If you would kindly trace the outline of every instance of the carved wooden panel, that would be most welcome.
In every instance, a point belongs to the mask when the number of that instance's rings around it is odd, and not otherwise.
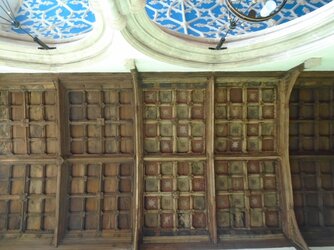
[[[218,83],[215,92],[215,150],[216,154],[237,153],[268,152],[272,152],[276,151],[276,145],[277,141],[276,137],[277,111],[277,90],[275,85],[270,83],[265,84],[257,83],[244,84],[228,83]]]
[[[70,153],[74,155],[95,154],[133,154],[133,139],[133,93],[131,89],[107,89],[103,90],[96,88],[97,89],[79,90],[68,90],[69,107]]]
[[[311,159],[293,159],[291,161],[292,181],[294,193],[294,199],[295,211],[298,223],[302,230],[321,227],[324,231],[328,228],[334,229],[334,161],[327,159],[319,160]]]
[[[206,92],[205,88],[206,84],[144,84],[143,94],[144,110],[144,150],[146,154],[159,153],[188,153],[203,154],[205,150],[205,96]]]
[[[57,180],[57,166],[53,164],[11,164],[9,165],[1,163],[0,166],[0,228],[1,234],[17,232],[33,233],[37,232],[52,233],[55,227],[56,192]]]
[[[56,98],[56,93],[54,90],[42,91],[37,90],[35,91],[11,90],[13,91],[4,90],[0,92],[0,155],[9,155],[46,154],[56,154],[58,150],[57,145],[57,129]]]
[[[290,150],[292,154],[307,152],[321,152],[326,153],[334,150],[334,86],[318,86],[308,87],[296,86],[293,90],[290,99]]]
[[[237,232],[247,231],[251,233],[258,231],[270,233],[276,233],[281,228],[280,191],[280,166],[277,160],[249,160],[247,161],[237,160],[229,161],[215,161],[216,187],[217,225],[221,234],[231,234],[232,231]]]
[[[286,127],[281,120],[279,109],[284,111],[278,86],[278,77],[263,77],[247,82],[245,77],[226,77],[219,74],[192,76],[183,73],[174,79],[160,78],[151,73],[140,75],[145,83],[137,85],[139,78],[132,85],[130,75],[93,75],[89,77],[72,74],[44,82],[43,77],[35,82],[32,75],[29,83],[5,84],[1,76],[0,95],[0,238],[17,237],[52,237],[55,244],[63,240],[70,243],[86,240],[93,242],[97,240],[109,247],[109,242],[137,246],[137,242],[159,243],[170,240],[217,241],[236,243],[234,235],[245,235],[244,239],[250,240],[254,235],[273,237],[295,236],[290,227],[294,222],[287,223],[286,218],[291,218],[291,211],[287,211],[290,197],[289,190],[282,183],[289,184],[286,172],[288,166],[282,166],[280,162],[285,162],[287,155],[282,144],[285,140],[278,137]],[[298,222],[304,233],[318,232],[331,237],[334,232],[334,167],[332,157],[334,146],[334,87],[327,84],[320,88],[305,84],[296,86],[291,96],[290,111],[291,120],[290,133],[290,152],[299,156],[292,156],[292,179],[295,209]],[[18,81],[15,75],[10,82]],[[303,154],[313,155],[306,159]]]
[[[95,232],[100,231],[106,233],[122,231],[129,232],[132,227],[131,210],[132,210],[133,176],[133,161],[117,163],[114,162],[110,163],[105,162],[103,163],[72,163],[69,170],[68,205],[68,221],[67,230],[79,236],[81,232],[88,231]]]
[[[144,165],[144,213],[144,236],[162,236],[202,234],[207,234],[207,212],[206,189],[206,165],[204,161],[163,161],[159,162],[153,161],[147,162]]]

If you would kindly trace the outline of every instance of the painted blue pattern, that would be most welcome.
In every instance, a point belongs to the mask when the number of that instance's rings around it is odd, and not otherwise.
[[[159,25],[174,31],[190,36],[216,39],[224,36],[229,26],[229,12],[223,0],[147,0],[146,5],[146,11],[150,19]],[[255,23],[246,22],[239,20],[236,29],[230,31],[229,35],[237,35],[260,30],[287,22],[313,11],[333,0],[289,0],[282,11],[271,19],[265,22]],[[247,10],[249,3],[253,0],[244,0],[240,1],[235,1],[242,9]],[[276,0],[278,6],[283,0]]]
[[[16,14],[16,18],[21,24],[22,28],[23,28],[32,34],[36,35],[40,38],[46,38],[52,40],[59,41],[77,37],[90,31],[93,29],[93,25],[96,20],[94,14],[90,8],[89,0],[23,0],[23,2]],[[12,31],[19,34],[24,34],[23,30],[12,28]]]

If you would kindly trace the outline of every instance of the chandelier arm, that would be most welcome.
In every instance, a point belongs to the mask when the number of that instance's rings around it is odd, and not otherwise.
[[[11,23],[15,21],[15,17],[14,19],[13,16],[12,16],[7,12],[11,12],[9,11],[11,10],[5,9],[1,4],[0,7],[12,21],[9,22]],[[3,16],[2,18],[6,20]]]
[[[270,19],[274,16],[279,12],[280,12],[283,7],[284,7],[287,2],[287,0],[283,0],[282,4],[279,6],[280,7],[268,16],[264,17],[254,18],[247,16],[241,13],[235,8],[231,2],[231,0],[226,0],[225,2],[228,8],[233,14],[246,21],[253,22],[260,22],[265,21]]]
[[[12,21],[5,18],[1,16],[0,17],[0,18],[4,20],[10,24],[12,24]]]
[[[9,0],[5,0],[5,5],[7,5],[7,8],[8,10],[12,16],[12,18],[15,18],[14,13],[8,1]],[[2,1],[3,3],[3,0]]]
[[[26,30],[27,29],[22,28],[21,24],[19,27],[16,27],[21,30],[28,35],[33,39],[35,38],[31,33]]]
[[[57,47],[50,47],[42,41],[36,36],[34,36],[28,31],[24,28],[22,27],[19,21],[16,21],[15,17],[12,17],[12,16],[8,14],[8,10],[6,10],[1,4],[0,7],[7,15],[11,20],[8,19],[2,16],[0,16],[0,20],[1,19],[5,21],[14,27],[14,28],[19,29],[32,38],[33,42],[34,42],[41,46],[37,48],[39,49],[46,50],[54,49]],[[6,5],[3,1],[3,0],[0,1],[5,5]],[[7,4],[8,4],[7,0],[6,0]],[[6,8],[9,6],[5,6]]]

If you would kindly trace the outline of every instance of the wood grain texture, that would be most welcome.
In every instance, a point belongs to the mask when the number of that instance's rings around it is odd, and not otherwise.
[[[215,96],[215,80],[214,76],[208,77],[208,88],[207,95],[206,99],[208,100],[207,111],[207,121],[206,128],[207,138],[206,142],[207,146],[207,181],[208,185],[207,189],[208,197],[208,215],[209,231],[211,240],[215,245],[218,241],[217,230],[216,205],[216,198],[215,190],[216,183],[215,183],[214,160],[214,141],[215,129],[214,118]]]
[[[133,204],[134,202],[133,217],[134,224],[133,229],[133,246],[132,246],[134,250],[138,249],[142,239],[142,233],[141,228],[142,224],[143,204],[142,200],[143,190],[143,142],[142,131],[143,127],[142,122],[142,91],[140,87],[140,83],[141,79],[137,69],[131,70],[133,84],[134,98],[134,106],[135,110],[134,114],[135,136],[135,158],[134,179],[134,183],[136,183],[134,190],[134,195]]]
[[[291,178],[289,159],[289,148],[286,146],[289,145],[289,97],[298,77],[303,69],[303,64],[295,68],[290,70],[282,80],[280,87],[280,114],[282,114],[282,117],[280,121],[280,144],[279,151],[281,155],[282,159],[282,177],[281,181],[284,188],[285,187],[282,198],[284,206],[283,211],[283,220],[287,222],[283,224],[283,231],[287,238],[291,240],[295,247],[299,249],[309,249],[302,236],[300,232],[298,227],[293,209],[293,200]]]
[[[333,213],[332,200],[334,187],[333,184],[333,128],[333,92],[334,80],[324,79],[325,85],[321,84],[323,79],[307,79],[297,82],[293,89],[290,100],[290,127],[289,131],[290,137],[290,159],[294,204],[294,208],[298,225],[306,242],[311,245],[332,245],[331,235],[333,235]]]
[[[0,249],[15,243],[16,248],[52,249],[56,246],[61,249],[104,249],[112,247],[122,249],[185,249],[195,246],[216,249],[227,247],[295,246],[307,250],[307,244],[333,244],[333,193],[334,97],[332,72],[302,72],[302,65],[288,72],[270,72],[158,73],[140,73],[135,70],[126,74],[0,74]]]

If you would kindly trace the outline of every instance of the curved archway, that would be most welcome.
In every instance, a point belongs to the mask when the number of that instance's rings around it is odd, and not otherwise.
[[[230,1],[217,1],[213,0],[205,1],[178,1],[174,0],[160,1],[156,1],[148,0],[146,6],[146,12],[150,19],[160,27],[182,34],[192,37],[197,37],[211,39],[217,39],[225,35],[228,29],[228,34],[232,36],[245,34],[273,27],[290,21],[307,14],[327,4],[331,0],[322,0],[314,2],[296,1],[291,1],[288,3],[284,3],[284,7],[277,13],[268,20],[267,19],[257,23],[244,21],[239,17],[235,16],[230,9],[239,10],[247,14],[251,9],[254,13],[260,13],[263,7],[263,1],[253,1],[249,0],[243,1],[233,1],[233,5]],[[229,30],[231,19],[235,21],[237,25],[234,29]],[[282,7],[283,0],[280,0],[275,2]]]
[[[229,50],[219,51],[209,51],[208,47],[214,44],[207,39],[190,39],[181,35],[177,36],[163,30],[154,24],[148,17],[145,10],[135,13],[131,13],[131,5],[127,2],[117,0],[120,7],[124,14],[127,14],[128,24],[122,32],[127,41],[135,47],[147,55],[159,60],[183,66],[198,67],[203,67],[208,70],[233,70],[252,65],[283,61],[287,58],[303,55],[311,50],[316,50],[328,46],[328,42],[334,37],[334,32],[332,28],[334,21],[334,3],[332,2],[313,12],[287,23],[268,29],[236,37],[227,38],[226,43]]]
[[[125,20],[118,12],[114,2],[105,0],[93,1],[91,8],[95,16],[94,26],[93,24],[90,31],[89,29],[78,31],[75,36],[64,38],[60,44],[57,39],[52,41],[57,42],[57,50],[37,50],[35,44],[29,41],[21,40],[16,40],[19,35],[15,34],[8,35],[8,31],[1,40],[0,61],[4,64],[10,66],[19,66],[25,68],[33,68],[37,70],[49,70],[53,67],[77,63],[82,63],[103,53],[110,45],[112,40],[114,29],[119,29],[125,26]],[[56,5],[53,11],[61,10]],[[13,42],[15,39],[15,47],[13,47]],[[77,27],[81,27],[79,23]],[[46,34],[49,34],[46,29]],[[48,32],[52,35],[54,33]],[[59,34],[54,36],[59,36]]]

